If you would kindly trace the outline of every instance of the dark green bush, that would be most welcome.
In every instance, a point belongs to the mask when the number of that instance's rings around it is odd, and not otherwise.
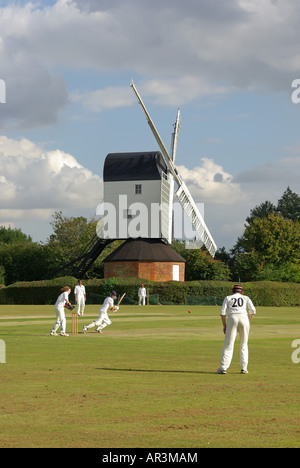
[[[173,281],[161,283],[132,278],[120,279],[110,278],[106,279],[90,279],[83,282],[86,288],[87,296],[87,304],[101,304],[111,290],[116,290],[119,297],[125,292],[124,304],[132,304],[137,302],[138,298],[137,294],[142,281],[153,298],[152,303],[171,304],[204,304],[207,297],[207,304],[221,305],[225,296],[230,295],[233,283],[226,281],[193,281],[180,283]],[[27,282],[19,282],[0,289],[0,304],[54,304],[63,286],[70,286],[72,290],[70,299],[74,304],[74,288],[77,283],[77,279],[72,277],[63,277],[51,280]],[[245,294],[250,296],[256,306],[300,306],[300,283],[284,283],[263,281],[243,283]]]
[[[55,304],[56,300],[60,293],[60,289],[65,286],[69,286],[73,290],[78,281],[72,277],[63,277],[59,278],[56,278],[52,280],[34,281],[30,282],[18,282],[6,287],[0,289],[0,304]]]

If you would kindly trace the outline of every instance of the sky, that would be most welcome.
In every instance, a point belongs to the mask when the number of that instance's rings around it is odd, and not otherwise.
[[[218,247],[232,248],[244,230],[245,220],[251,209],[267,200],[275,204],[288,186],[299,194],[300,164],[300,105],[292,96],[297,90],[294,80],[300,79],[300,2],[296,0],[121,0],[0,1],[0,85],[5,83],[5,89],[0,87],[0,225],[21,229],[36,241],[46,242],[52,232],[51,220],[55,211],[62,211],[64,216],[84,216],[91,220],[103,198],[102,170],[106,154],[117,152],[153,151],[159,149],[130,85],[132,78],[168,150],[178,109],[180,107],[182,121],[175,164],[196,202],[204,204],[206,223]]]

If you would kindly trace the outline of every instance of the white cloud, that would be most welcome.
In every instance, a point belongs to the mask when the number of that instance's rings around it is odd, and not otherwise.
[[[219,85],[209,84],[196,77],[186,77],[176,78],[166,78],[143,80],[139,85],[139,92],[143,95],[143,99],[151,97],[155,105],[169,106],[173,107],[188,103],[205,96],[210,95],[212,99],[227,94],[233,90],[229,87]],[[77,92],[72,93],[70,98],[73,103],[81,102],[85,109],[93,113],[103,112],[108,109],[131,106],[136,104],[136,98],[130,90],[128,82],[127,87],[107,87],[103,89],[83,93]]]
[[[201,158],[199,165],[193,169],[189,169],[184,166],[177,166],[177,170],[188,187],[194,199],[198,203],[204,203],[204,217],[208,228],[218,247],[232,248],[238,237],[241,233],[246,218],[252,205],[252,201],[248,194],[239,183],[235,182],[233,176],[224,170],[222,166],[214,162],[214,159],[205,158]]]
[[[0,165],[1,169],[0,184],[0,224],[9,224],[16,225],[17,222],[22,223],[28,219],[43,220],[49,219],[52,212],[62,210],[65,214],[72,213],[76,216],[92,216],[102,198],[102,179],[78,163],[73,156],[60,150],[52,151],[47,151],[27,139],[15,140],[2,136],[0,140]]]
[[[194,198],[200,202],[207,202],[222,205],[226,204],[231,206],[235,203],[247,199],[239,184],[233,181],[233,176],[226,172],[224,170],[221,165],[215,163],[213,159],[205,158],[201,158],[202,165],[191,169],[189,169],[184,166],[177,166],[177,170],[189,188]]]
[[[108,87],[104,89],[97,89],[99,90],[83,93],[76,92],[72,94],[71,99],[72,102],[81,102],[85,109],[86,109],[90,112],[95,113],[102,112],[108,109],[112,109],[126,106],[125,107],[133,105],[135,101],[133,94],[129,90],[129,86],[125,87]]]
[[[58,122],[60,112],[64,109],[68,102],[66,86],[63,78],[56,73],[52,73],[48,68],[47,65],[42,63],[41,57],[35,56],[27,45],[27,39],[14,38],[14,33],[8,37],[2,32],[3,16],[0,8],[0,28],[2,39],[0,50],[0,67],[1,79],[5,80],[6,88],[6,103],[0,106],[0,126],[9,128],[14,127],[22,129],[52,125]]]
[[[78,9],[70,11],[70,15],[81,19],[82,32],[85,26],[84,22],[88,17],[92,28],[89,37],[96,39],[93,28],[95,23],[99,24],[97,37],[105,47],[95,49],[95,43],[86,51],[83,59],[100,68],[114,70],[117,63],[118,68],[131,69],[144,76],[155,76],[159,79],[164,75],[200,78],[208,83],[230,83],[239,88],[257,87],[281,89],[285,89],[287,74],[298,71],[299,59],[298,45],[300,36],[298,25],[300,8],[297,0],[229,0],[225,2],[217,0],[204,0],[200,2],[194,0],[165,2],[141,0],[124,0],[114,1],[112,5],[106,1],[101,2],[77,0]]]
[[[224,246],[228,249],[232,248],[243,231],[246,218],[254,207],[268,200],[277,205],[278,201],[288,186],[295,192],[299,194],[299,181],[300,165],[299,148],[288,148],[288,156],[272,163],[263,163],[241,173],[234,177],[226,171],[212,159],[202,158],[199,166],[189,169],[184,166],[177,166],[178,171],[188,187],[195,201],[205,203],[205,221],[219,248]]]
[[[145,96],[152,96],[159,105],[181,105],[206,96],[212,97],[245,88],[289,91],[288,86],[299,67],[299,49],[300,31],[298,27],[300,8],[298,0],[229,0],[225,2],[217,0],[186,1],[130,0],[99,1],[89,0],[59,0],[53,5],[28,3],[24,5],[12,3],[0,8],[0,71],[7,85],[7,105],[0,107],[0,124],[30,127],[53,124],[58,120],[60,112],[66,107],[68,100],[65,81],[57,72],[60,66],[65,70],[91,69],[101,73],[118,71],[131,72],[141,77],[141,89]],[[80,89],[76,97],[92,112],[100,112],[105,109],[133,104],[128,91],[120,87],[115,90],[107,87],[86,93]]]

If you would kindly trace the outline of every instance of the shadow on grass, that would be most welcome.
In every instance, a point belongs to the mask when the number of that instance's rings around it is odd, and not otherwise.
[[[164,373],[195,374],[216,374],[216,372],[204,371],[199,371],[179,370],[168,370],[148,369],[144,369],[124,368],[114,368],[104,367],[102,368],[98,368],[95,370],[107,371],[128,372],[134,372],[155,373]]]

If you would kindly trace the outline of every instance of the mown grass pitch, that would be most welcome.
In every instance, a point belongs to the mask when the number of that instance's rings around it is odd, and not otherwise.
[[[6,364],[0,364],[0,393],[1,447],[190,448],[215,447],[300,447],[300,364],[292,363],[292,342],[300,337],[300,308],[259,308],[252,323],[249,346],[250,355],[249,374],[241,376],[239,366],[239,340],[237,339],[232,365],[227,375],[216,375],[224,339],[218,307],[193,306],[122,306],[117,314],[110,314],[113,324],[105,329],[103,335],[93,332],[82,334],[82,328],[98,315],[99,306],[86,306],[85,317],[79,317],[79,336],[53,337],[49,335],[55,320],[53,306],[0,306],[0,337],[6,344]],[[71,333],[71,315],[67,314],[67,331]]]

